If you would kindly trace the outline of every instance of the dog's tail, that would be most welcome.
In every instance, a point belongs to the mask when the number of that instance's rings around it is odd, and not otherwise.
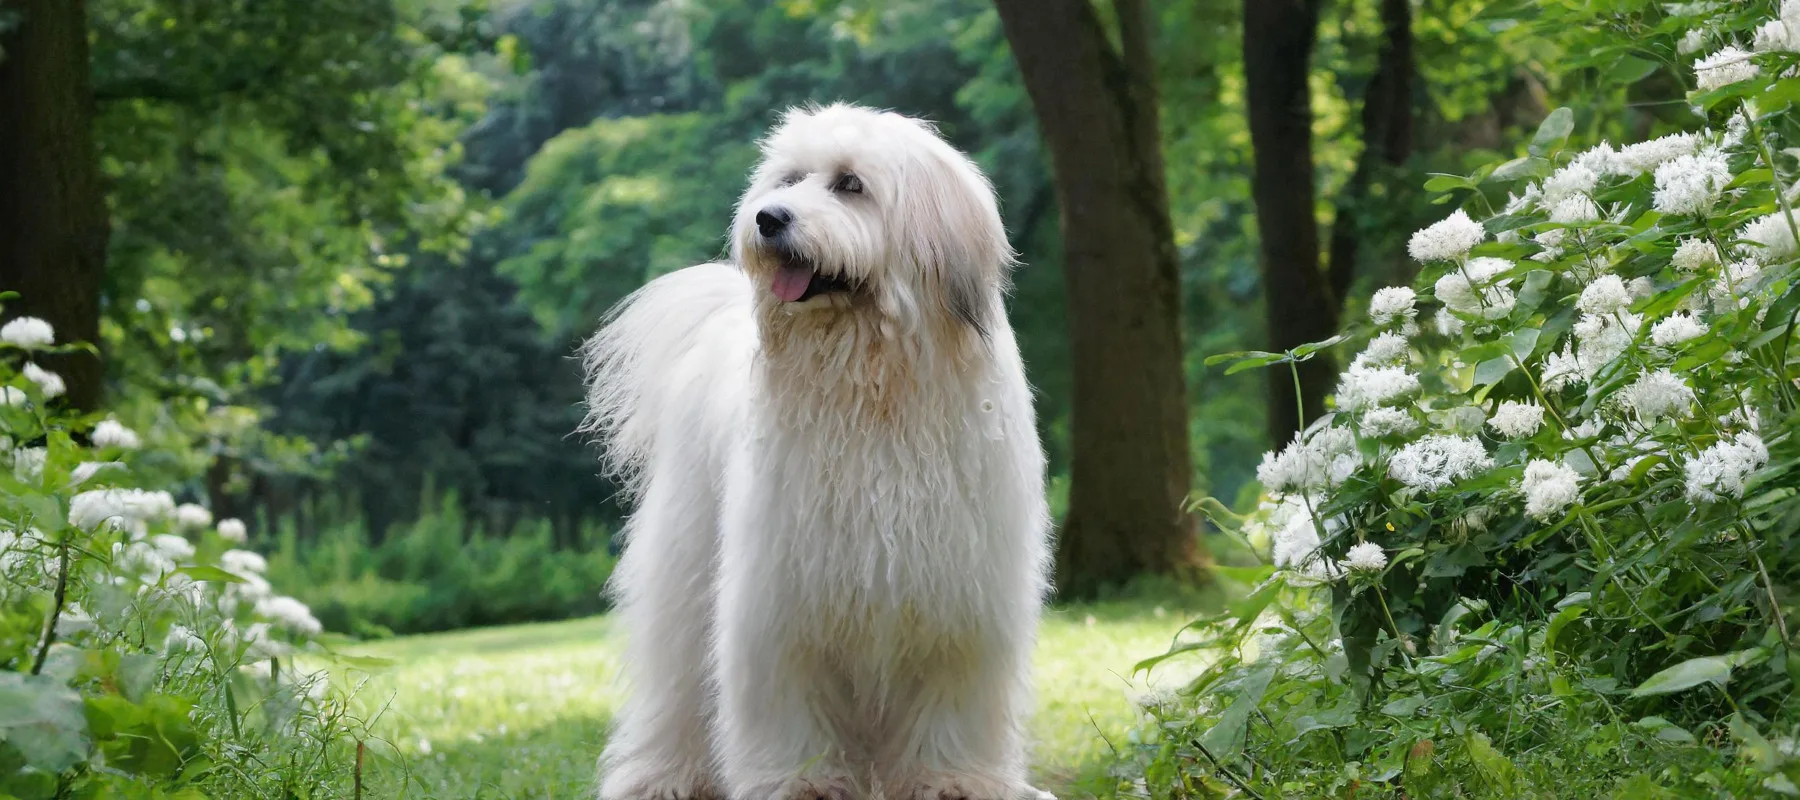
[[[657,451],[657,440],[672,423],[692,436],[692,425],[705,423],[688,416],[683,424],[679,411],[709,394],[707,383],[738,377],[724,373],[747,366],[756,341],[750,284],[737,266],[713,263],[688,268],[659,277],[628,296],[608,313],[599,331],[580,348],[588,384],[586,417],[579,431],[601,439],[606,467],[632,497],[640,494],[649,462]]]

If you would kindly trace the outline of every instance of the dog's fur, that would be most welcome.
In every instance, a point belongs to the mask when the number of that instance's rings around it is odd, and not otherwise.
[[[1029,709],[1029,662],[1046,585],[1047,509],[1030,392],[1002,298],[1012,258],[990,184],[971,161],[918,121],[851,105],[790,111],[763,144],[763,159],[740,203],[731,236],[733,263],[699,265],[656,279],[622,303],[584,350],[590,380],[588,429],[607,441],[607,458],[638,503],[612,589],[628,640],[625,670],[632,689],[601,760],[603,800],[833,800],[877,796],[902,800],[1014,800],[1029,796],[1022,722]],[[771,287],[784,261],[803,260],[855,289],[784,303]],[[780,206],[794,217],[779,242],[760,232],[756,214]],[[846,172],[862,180],[861,194],[842,190]]]

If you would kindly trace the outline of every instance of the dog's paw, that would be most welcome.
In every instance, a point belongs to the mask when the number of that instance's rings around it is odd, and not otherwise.
[[[1030,787],[969,774],[939,773],[920,780],[903,796],[908,800],[1056,800],[1053,796]]]
[[[774,794],[772,800],[855,800],[856,796],[851,783],[848,779],[837,777],[815,776],[793,778],[788,781]]]

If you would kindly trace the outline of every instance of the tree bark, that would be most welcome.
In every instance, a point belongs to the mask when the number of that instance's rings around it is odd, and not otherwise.
[[[1056,550],[1056,577],[1064,597],[1085,597],[1144,573],[1196,574],[1205,562],[1191,514],[1183,510],[1191,479],[1180,325],[1179,279],[1163,174],[1148,17],[1143,0],[1116,0],[1123,53],[1114,50],[1089,0],[996,0],[1002,24],[1035,109],[1052,163],[1061,214],[1072,355],[1072,455],[1069,503]]]
[[[1318,0],[1244,0],[1243,43],[1248,117],[1255,162],[1252,186],[1261,249],[1266,321],[1271,350],[1280,351],[1334,336],[1339,323],[1340,306],[1320,265],[1320,242],[1316,217],[1311,128],[1312,120],[1308,80],[1318,18]],[[1268,369],[1269,433],[1276,447],[1288,441],[1303,424],[1293,377],[1286,368]],[[1321,414],[1337,373],[1327,353],[1299,365],[1299,383],[1307,422]]]
[[[1412,144],[1412,61],[1411,12],[1409,0],[1381,0],[1379,13],[1384,27],[1376,68],[1365,89],[1360,117],[1364,147],[1353,173],[1337,199],[1328,250],[1327,273],[1334,297],[1340,308],[1357,270],[1362,234],[1355,213],[1367,203],[1371,186],[1381,168],[1400,166],[1410,157]]]
[[[81,341],[98,344],[101,290],[109,226],[97,151],[93,136],[93,109],[84,0],[15,0],[10,6],[20,13],[19,26],[0,40],[0,184],[0,290],[18,291],[22,296],[5,307],[6,319],[23,315],[43,318],[55,328],[58,344]],[[62,375],[67,385],[67,403],[76,410],[89,411],[99,406],[103,378],[100,358],[88,353],[39,358],[41,365]]]

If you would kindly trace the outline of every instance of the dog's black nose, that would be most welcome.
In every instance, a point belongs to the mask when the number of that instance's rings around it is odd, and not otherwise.
[[[792,212],[783,206],[769,206],[757,212],[755,219],[758,229],[762,236],[766,238],[772,238],[780,234],[790,225],[794,216]]]

